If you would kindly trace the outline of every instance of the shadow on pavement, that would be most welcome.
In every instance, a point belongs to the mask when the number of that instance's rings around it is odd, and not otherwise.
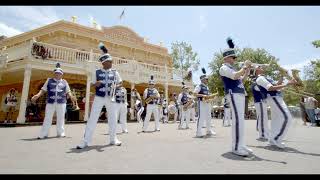
[[[221,155],[221,156],[227,159],[235,160],[240,161],[264,161],[278,163],[283,164],[287,164],[287,162],[281,161],[277,161],[265,159],[259,157],[253,154],[251,154],[248,156],[247,157],[243,157],[236,155],[231,152],[228,152]]]
[[[127,133],[118,132],[120,133],[116,133],[116,135],[120,135],[125,134]],[[109,135],[109,133],[105,133],[107,134],[101,134],[104,135]]]
[[[203,135],[205,136],[197,137],[198,136],[193,136],[193,138],[198,139],[206,139],[213,138],[217,139],[218,138],[223,138],[220,136],[214,135],[208,136],[210,135]]]
[[[278,148],[273,146],[249,146],[251,147],[264,149],[272,151],[284,152],[293,153],[301,154],[306,155],[316,156],[320,156],[320,154],[312,153],[308,153],[300,151],[296,149],[290,147],[286,147],[283,149]]]
[[[61,137],[51,136],[53,137],[42,138],[44,139],[33,138],[21,139],[19,140],[28,141],[40,141],[52,139],[64,139],[68,138],[68,139],[73,137]]]
[[[89,146],[85,148],[81,149],[71,148],[70,151],[66,152],[67,153],[80,153],[87,152],[92,150],[96,150],[98,152],[102,152],[105,150],[101,150],[104,148],[113,146],[115,145],[108,144],[106,145],[99,145]]]
[[[153,130],[155,131],[146,131],[144,132],[140,131],[136,133],[138,134],[150,133],[154,133],[158,131]]]

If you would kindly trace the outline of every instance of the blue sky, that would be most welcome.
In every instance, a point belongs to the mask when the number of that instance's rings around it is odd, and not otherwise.
[[[273,55],[280,59],[280,64],[289,69],[294,68],[300,69],[312,59],[320,58],[320,49],[314,48],[311,44],[312,40],[320,39],[320,7],[304,6],[234,6],[97,6],[53,6],[49,7],[39,6],[2,6],[0,9],[0,35],[12,36],[56,21],[61,19],[70,20],[73,15],[78,16],[78,23],[91,27],[90,19],[94,19],[102,26],[124,25],[129,27],[139,34],[140,36],[149,38],[149,42],[157,44],[162,40],[165,46],[170,50],[171,43],[177,41],[185,41],[191,44],[195,50],[199,55],[201,66],[207,67],[208,63],[212,58],[214,53],[227,48],[225,40],[228,36],[232,36],[237,47],[264,48]],[[120,22],[118,18],[124,8],[126,9],[124,19]],[[198,83],[198,73],[196,73],[194,78]]]

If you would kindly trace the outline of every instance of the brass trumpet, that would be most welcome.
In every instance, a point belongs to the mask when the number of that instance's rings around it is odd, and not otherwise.
[[[216,93],[208,95],[203,97],[203,101],[207,103],[210,103],[218,94],[218,92],[216,92]]]
[[[244,61],[246,62],[240,62],[238,63],[240,67],[247,66],[249,66],[251,68],[255,68],[259,66],[266,67],[268,67],[272,64],[265,64],[253,63],[249,60]]]

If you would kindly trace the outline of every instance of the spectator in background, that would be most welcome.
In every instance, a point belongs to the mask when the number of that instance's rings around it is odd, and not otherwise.
[[[307,118],[305,106],[305,101],[304,97],[302,97],[301,96],[300,101],[299,105],[300,104],[301,117],[304,123],[302,124],[306,126],[307,124]]]
[[[316,126],[315,117],[315,109],[317,106],[318,101],[315,98],[311,97],[306,97],[305,100],[305,106],[306,112],[311,123],[311,126]]]

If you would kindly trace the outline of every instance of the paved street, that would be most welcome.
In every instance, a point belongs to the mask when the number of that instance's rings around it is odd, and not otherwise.
[[[248,120],[245,124],[245,139],[248,146],[254,150],[254,155],[244,158],[239,157],[230,153],[231,147],[231,127],[222,127],[222,121],[214,119],[214,128],[217,133],[216,137],[204,138],[195,138],[196,123],[191,123],[191,130],[177,130],[178,124],[160,124],[161,132],[139,133],[141,129],[139,123],[128,123],[129,134],[119,134],[118,138],[123,142],[122,146],[108,146],[109,138],[107,134],[107,124],[99,123],[96,129],[92,146],[83,150],[74,149],[83,136],[85,124],[66,124],[67,138],[55,138],[56,125],[51,127],[50,138],[43,140],[37,140],[36,138],[40,130],[40,126],[32,126],[8,128],[0,128],[1,145],[0,150],[0,173],[114,173],[118,174],[135,173],[149,174],[154,173],[180,173],[184,174],[195,173],[220,173],[224,174],[237,173],[308,173],[320,173],[320,127],[302,126],[301,119],[296,119],[289,130],[286,142],[287,148],[282,150],[267,146],[267,142],[257,141],[256,121]],[[151,132],[154,128],[154,121],[148,126]]]

